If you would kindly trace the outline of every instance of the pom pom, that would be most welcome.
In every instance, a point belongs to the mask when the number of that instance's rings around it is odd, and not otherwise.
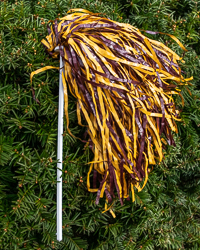
[[[129,24],[119,23],[83,9],[71,9],[69,15],[56,20],[51,27],[47,26],[49,34],[42,42],[48,52],[53,58],[57,58],[60,52],[64,63],[62,77],[64,89],[65,107],[65,113],[68,127],[69,123],[68,114],[68,103],[67,84],[71,94],[77,98],[77,109],[78,123],[82,126],[82,118],[86,119],[88,126],[87,133],[89,137],[88,144],[94,155],[94,159],[90,164],[87,180],[88,191],[97,192],[96,205],[105,193],[107,201],[111,203],[116,191],[122,205],[124,198],[128,198],[132,191],[132,201],[134,201],[134,187],[141,191],[147,182],[149,170],[149,164],[156,164],[156,161],[161,162],[163,158],[163,144],[175,145],[171,131],[177,132],[176,121],[180,121],[179,113],[176,109],[172,94],[180,94],[179,86],[192,79],[184,79],[177,61],[182,59],[176,53],[162,43],[148,38],[137,29]],[[186,50],[176,37],[170,35],[182,48]],[[52,67],[51,66],[38,70],[38,73]],[[93,173],[93,186],[90,185],[92,171]],[[55,46],[59,46],[59,52],[54,52]],[[147,31],[152,34],[159,33]],[[35,73],[33,72],[31,78]]]

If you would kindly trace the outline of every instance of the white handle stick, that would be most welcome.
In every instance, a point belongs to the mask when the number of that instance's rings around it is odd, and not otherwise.
[[[59,98],[58,117],[58,131],[57,150],[57,160],[60,160],[57,164],[57,240],[60,241],[62,240],[62,176],[62,171],[63,151],[63,126],[64,106],[64,95],[62,79],[62,74],[63,68],[62,70],[63,64],[62,58],[60,55],[60,63],[59,82]],[[59,47],[55,47],[55,51],[59,51]]]

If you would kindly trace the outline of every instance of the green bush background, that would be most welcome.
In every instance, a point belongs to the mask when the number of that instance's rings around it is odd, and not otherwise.
[[[1,0],[0,5],[0,249],[32,249],[36,250],[51,249],[94,249],[98,250],[119,249],[200,249],[200,206],[199,202],[200,194],[200,150],[199,146],[200,130],[200,109],[199,74],[200,38],[199,34],[200,18],[200,1],[184,0],[162,0],[109,1],[73,0],[5,1]],[[188,86],[189,91],[184,87],[182,91],[186,105],[182,107],[180,98],[176,98],[177,105],[182,111],[181,116],[183,121],[178,123],[179,134],[175,135],[176,148],[170,147],[166,148],[164,161],[160,165],[156,165],[150,175],[148,183],[142,192],[136,194],[136,203],[126,201],[123,207],[117,201],[113,209],[116,215],[115,219],[108,213],[102,214],[104,203],[103,198],[98,206],[94,204],[96,195],[88,192],[86,186],[87,162],[92,159],[92,153],[81,143],[73,138],[65,131],[64,136],[63,191],[63,242],[56,242],[56,167],[58,88],[58,72],[54,70],[47,71],[34,77],[33,86],[36,98],[40,103],[34,101],[30,83],[30,73],[38,68],[49,65],[59,66],[58,60],[49,58],[40,42],[47,34],[46,25],[48,21],[65,15],[70,8],[83,8],[91,11],[104,13],[106,17],[120,22],[129,23],[143,30],[161,31],[175,35],[189,50],[184,56],[185,64],[180,65],[188,77],[193,76],[192,86]],[[77,125],[75,98],[69,95],[70,128],[73,134],[82,136],[84,130]],[[180,55],[184,52],[172,39],[165,35],[146,35],[166,44]]]

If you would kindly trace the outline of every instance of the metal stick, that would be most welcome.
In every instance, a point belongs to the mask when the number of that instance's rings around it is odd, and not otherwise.
[[[57,240],[60,241],[62,240],[62,171],[63,151],[63,126],[64,106],[64,95],[62,79],[62,71],[63,63],[61,55],[60,57],[60,62],[59,81],[59,97],[58,116],[58,128],[57,147],[57,160],[60,160],[57,164]],[[59,47],[55,47],[55,51],[59,51]]]

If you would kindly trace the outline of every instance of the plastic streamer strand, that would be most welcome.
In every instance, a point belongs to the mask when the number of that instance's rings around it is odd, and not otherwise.
[[[68,114],[68,99],[67,88],[77,100],[77,110],[78,124],[82,126],[82,118],[86,120],[87,124],[88,144],[94,155],[94,159],[90,164],[87,180],[87,187],[90,192],[97,192],[96,205],[105,194],[106,198],[105,211],[109,210],[114,217],[115,215],[112,210],[113,200],[116,193],[121,203],[131,195],[134,202],[134,189],[141,191],[147,182],[149,170],[148,166],[162,161],[164,144],[175,145],[171,131],[177,132],[176,121],[180,121],[179,112],[176,108],[172,95],[176,94],[181,95],[179,85],[185,85],[191,78],[185,79],[177,62],[183,59],[162,43],[145,37],[138,29],[128,24],[121,23],[102,17],[97,13],[92,13],[83,9],[70,9],[67,15],[54,21],[48,28],[49,35],[41,41],[50,55],[56,59],[60,53],[64,62],[64,71],[63,78],[65,105],[65,112],[67,123],[67,128],[70,134]],[[170,35],[183,49],[187,51],[177,38]],[[52,68],[48,66],[39,70],[36,73]],[[58,45],[60,49],[59,53],[53,51]],[[160,32],[145,31],[154,35]],[[31,73],[31,82],[35,72]]]

